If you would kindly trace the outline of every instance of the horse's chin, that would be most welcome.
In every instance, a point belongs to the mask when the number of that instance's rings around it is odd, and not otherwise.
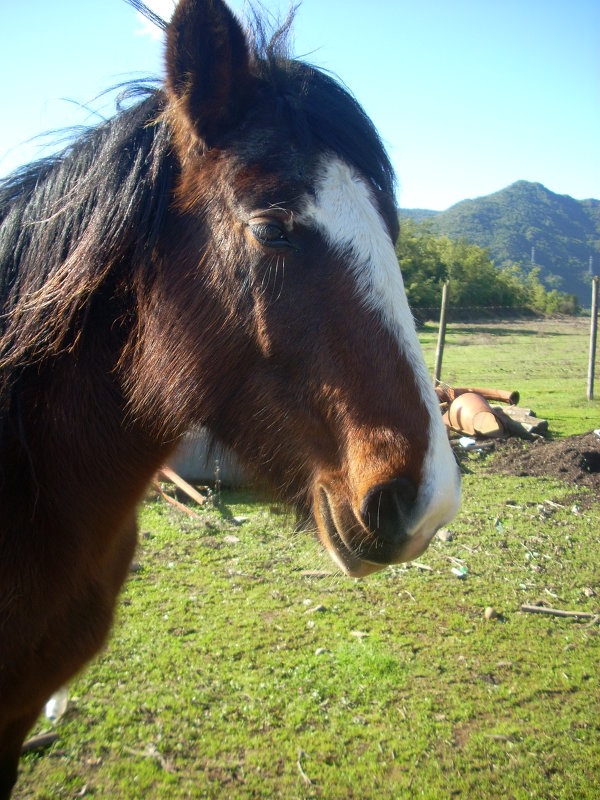
[[[319,539],[335,563],[350,577],[361,578],[380,570],[393,563],[407,562],[421,555],[428,547],[431,537],[424,535],[422,531],[415,532],[399,549],[391,551],[379,545],[358,520],[349,504],[344,501],[337,501],[325,487],[319,486],[315,500],[315,515]]]

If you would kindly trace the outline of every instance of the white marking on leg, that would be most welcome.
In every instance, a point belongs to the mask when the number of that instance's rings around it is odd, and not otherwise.
[[[457,467],[441,417],[438,401],[432,386],[407,300],[402,277],[392,242],[368,184],[354,169],[337,157],[330,154],[323,157],[317,178],[315,197],[308,199],[298,221],[313,225],[321,231],[329,245],[339,253],[349,252],[353,256],[348,263],[357,283],[358,293],[367,307],[379,314],[384,326],[393,334],[414,372],[416,384],[430,417],[428,450],[424,459],[423,478],[413,516],[415,538],[423,540],[424,546],[440,526],[451,520],[458,510],[460,499],[460,483]]]

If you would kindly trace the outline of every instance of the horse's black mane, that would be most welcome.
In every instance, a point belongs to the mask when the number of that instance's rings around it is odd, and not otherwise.
[[[118,262],[141,261],[157,243],[169,204],[176,167],[168,122],[161,115],[166,99],[161,89],[147,89],[145,99],[80,137],[61,154],[30,164],[0,182],[0,372],[61,349],[68,329],[76,326],[85,304]],[[264,93],[272,97],[277,115],[289,123],[302,147],[332,150],[357,167],[378,188],[392,197],[394,190],[393,170],[375,128],[354,98],[333,77],[286,55],[293,12],[274,34],[267,36],[262,22],[254,20],[252,66]]]
[[[0,364],[17,363],[29,353],[59,346],[68,327],[73,324],[84,303],[118,260],[142,257],[156,242],[170,197],[173,169],[168,132],[164,123],[154,124],[162,103],[161,93],[152,90],[146,99],[103,124],[86,132],[61,154],[28,165],[0,183],[0,301],[2,305]]]

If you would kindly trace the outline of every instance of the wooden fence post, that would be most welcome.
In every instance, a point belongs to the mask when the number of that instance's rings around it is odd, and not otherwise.
[[[445,281],[443,286],[442,295],[439,327],[438,340],[436,352],[434,374],[434,387],[440,382],[442,361],[445,340],[447,307],[449,292],[449,281]]]
[[[590,343],[587,396],[587,400],[593,400],[595,361],[597,336],[598,314],[598,299],[599,277],[595,276],[592,282],[592,295],[591,318]]]

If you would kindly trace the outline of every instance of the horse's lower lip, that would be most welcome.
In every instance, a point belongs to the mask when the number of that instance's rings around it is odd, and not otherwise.
[[[324,487],[320,486],[317,491],[318,517],[318,528],[321,541],[333,559],[348,576],[355,577],[364,577],[376,571],[383,569],[390,564],[406,562],[418,557],[425,551],[431,539],[424,530],[420,529],[413,533],[400,548],[388,557],[375,560],[369,558],[368,552],[359,552],[348,545],[343,531],[346,526],[342,525],[335,517],[340,515],[334,513],[332,500],[328,492]],[[347,515],[349,519],[348,523],[354,527],[359,524],[348,507]]]
[[[376,564],[368,562],[352,551],[346,544],[338,531],[333,515],[327,491],[321,486],[317,493],[317,499],[319,514],[318,527],[321,541],[333,559],[348,576],[355,577],[363,577],[373,572],[384,568],[385,564]]]

